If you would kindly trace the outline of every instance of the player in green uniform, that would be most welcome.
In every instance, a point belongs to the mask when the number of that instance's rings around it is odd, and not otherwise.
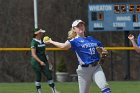
[[[32,40],[31,43],[31,55],[32,53],[31,63],[33,70],[34,70],[36,79],[35,78],[35,83],[37,90],[38,93],[41,93],[41,83],[40,85],[41,79],[41,73],[43,73],[46,77],[48,81],[49,85],[51,88],[53,93],[58,93],[55,87],[55,86],[54,82],[52,78],[52,74],[50,68],[51,70],[52,66],[50,62],[48,62],[45,50],[46,45],[45,44],[42,40],[43,36],[43,33],[45,33],[45,30],[39,29],[35,29],[34,35]],[[50,67],[51,65],[51,69]]]

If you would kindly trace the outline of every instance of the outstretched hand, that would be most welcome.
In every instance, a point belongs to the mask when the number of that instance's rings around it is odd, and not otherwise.
[[[134,40],[134,35],[130,34],[128,37],[129,40]]]
[[[51,40],[52,41],[51,37],[49,40],[44,43],[46,44],[50,44]]]
[[[50,37],[46,36],[43,38],[43,42],[46,44],[49,44],[52,40]]]

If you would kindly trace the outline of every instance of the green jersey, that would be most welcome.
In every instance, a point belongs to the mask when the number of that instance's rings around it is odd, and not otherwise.
[[[37,57],[38,56],[46,54],[45,53],[45,45],[43,41],[42,40],[38,40],[34,38],[33,39],[31,42],[31,48],[35,48],[36,50]]]
[[[45,48],[46,48],[46,46],[45,43],[42,40],[35,39],[34,37],[33,40],[31,41],[31,48],[35,48],[36,49],[36,54],[40,60],[42,60],[44,62],[48,61],[46,60],[46,56],[45,56]],[[32,57],[32,60],[31,61],[32,61],[32,64],[35,64],[36,63],[35,61],[37,61]],[[37,63],[38,63],[38,62]]]

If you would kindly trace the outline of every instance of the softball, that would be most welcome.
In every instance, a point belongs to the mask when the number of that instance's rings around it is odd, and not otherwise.
[[[46,35],[43,39],[43,42],[47,42],[50,38],[47,36]]]

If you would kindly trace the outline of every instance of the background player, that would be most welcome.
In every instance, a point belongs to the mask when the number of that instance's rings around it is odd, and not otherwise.
[[[49,65],[51,65],[51,63],[48,63],[48,61],[46,57],[45,48],[46,47],[44,42],[42,41],[43,33],[45,33],[45,30],[39,29],[35,29],[34,36],[31,42],[31,53],[32,55],[31,62],[33,69],[34,70],[36,79],[35,78],[35,83],[37,90],[38,93],[41,93],[41,83],[40,85],[41,79],[41,73],[43,73],[47,78],[49,85],[51,88],[53,93],[58,93],[55,88],[54,81],[52,79],[52,74],[50,68],[49,70]]]
[[[128,36],[128,38],[131,42],[135,50],[136,50],[136,52],[140,53],[140,47],[139,46],[140,46],[140,34],[138,35],[138,38],[137,38],[137,44],[136,44],[134,35],[131,34]],[[138,45],[137,45],[138,44]]]
[[[45,43],[50,43],[60,48],[64,48],[67,49],[71,48],[76,53],[79,63],[78,67],[76,71],[77,71],[78,77],[79,89],[80,93],[89,93],[89,91],[90,85],[92,80],[95,81],[95,82],[100,89],[101,89],[102,93],[111,93],[111,91],[106,80],[104,73],[101,66],[98,63],[100,59],[100,55],[97,51],[96,49],[97,47],[101,48],[104,53],[108,53],[107,52],[103,47],[101,42],[90,36],[85,37],[85,23],[81,20],[76,20],[72,23],[72,27],[71,29],[68,33],[68,40],[64,43],[57,42],[50,39],[48,42]]]

